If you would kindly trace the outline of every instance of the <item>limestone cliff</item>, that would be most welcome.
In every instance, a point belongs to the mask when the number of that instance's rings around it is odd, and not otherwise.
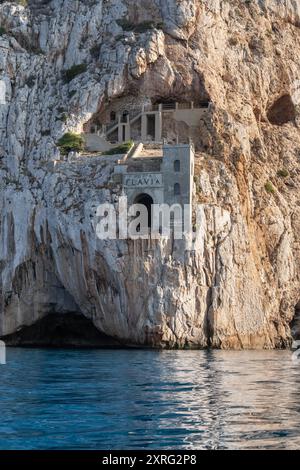
[[[287,346],[291,339],[290,325],[300,306],[300,132],[300,3],[292,0],[68,0],[30,0],[26,2],[0,1],[0,243],[0,336],[8,335],[37,322],[49,314],[80,313],[89,318],[101,332],[129,344],[171,347],[273,348]],[[118,190],[109,183],[113,164],[92,158],[82,163],[51,165],[60,155],[55,143],[66,130],[81,131],[85,123],[107,103],[119,99],[129,100],[175,99],[212,102],[211,117],[199,125],[195,201],[202,203],[201,243],[196,251],[177,254],[170,244],[143,245],[131,242],[97,240],[92,222],[97,205],[103,201],[114,201]],[[67,82],[64,72],[76,64],[85,64],[84,71]]]

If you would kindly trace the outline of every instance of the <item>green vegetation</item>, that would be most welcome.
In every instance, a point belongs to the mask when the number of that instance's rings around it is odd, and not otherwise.
[[[90,50],[90,53],[93,58],[97,59],[99,58],[101,45],[97,44],[98,45],[94,45]]]
[[[133,141],[129,141],[125,143],[110,150],[106,152],[103,152],[103,155],[110,155],[127,154],[133,145],[134,143]]]
[[[66,123],[68,120],[68,115],[64,107],[58,107],[57,110],[59,114],[56,119],[56,120],[63,121],[61,122]]]
[[[64,123],[66,123],[68,120],[68,115],[66,113],[62,113],[64,114],[61,114],[59,119]]]
[[[119,19],[121,20],[117,20],[117,24],[125,31],[131,32],[142,33],[156,28],[158,29],[162,29],[163,25],[163,23],[156,23],[152,21],[145,21],[141,23],[137,24],[131,22],[125,19]]]
[[[275,189],[273,185],[269,180],[265,185],[265,189],[269,194],[273,194],[275,193]]]
[[[83,73],[87,70],[87,65],[83,63],[84,64],[78,64],[73,66],[69,69],[65,70],[63,73],[63,78],[65,83],[69,83],[70,82],[77,76]]]
[[[18,0],[15,2],[23,6],[28,6],[28,0]]]
[[[282,169],[278,171],[277,174],[278,177],[285,178],[289,176],[289,172],[285,169]]]
[[[4,0],[0,1],[0,3],[4,3],[4,1],[6,1],[10,3],[16,3],[25,7],[26,6],[28,6],[28,0]]]
[[[27,46],[28,50],[35,54],[40,55],[44,55],[44,51],[41,48],[37,47],[36,46],[31,44]]]
[[[79,152],[83,150],[84,145],[84,141],[83,137],[79,134],[78,134],[70,132],[66,133],[61,137],[57,143],[58,148],[59,147],[62,154],[65,155],[72,151],[76,151]]]
[[[6,29],[2,26],[0,26],[0,36],[4,35],[5,33],[6,35]]]
[[[25,83],[26,83],[26,84],[29,88],[33,88],[35,84],[36,80],[35,76],[31,75],[27,78],[27,79]]]

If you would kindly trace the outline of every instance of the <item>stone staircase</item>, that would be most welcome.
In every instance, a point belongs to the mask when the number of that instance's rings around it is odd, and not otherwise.
[[[128,124],[133,125],[136,121],[142,117],[142,111],[139,109],[134,109],[129,112],[129,119]],[[115,121],[106,126],[106,128],[105,133],[107,139],[110,135],[118,129],[119,125],[123,121],[119,119]]]

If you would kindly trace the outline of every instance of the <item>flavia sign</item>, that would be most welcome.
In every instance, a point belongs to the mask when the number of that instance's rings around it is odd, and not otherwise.
[[[144,174],[138,173],[133,173],[125,176],[125,187],[129,188],[142,187],[160,187],[163,185],[163,181],[162,174],[160,173],[142,173]]]
[[[6,85],[4,81],[5,80],[0,80],[0,105],[5,105],[6,103]]]

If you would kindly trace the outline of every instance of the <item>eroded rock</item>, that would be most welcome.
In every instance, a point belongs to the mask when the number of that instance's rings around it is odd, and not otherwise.
[[[10,2],[0,3],[0,23],[7,31],[0,36],[0,76],[2,95],[0,106],[0,181],[1,185],[0,250],[0,336],[9,335],[48,316],[51,302],[56,314],[72,310],[70,302],[104,334],[128,343],[158,347],[270,348],[287,346],[291,340],[290,324],[299,301],[300,258],[299,243],[299,157],[300,139],[297,124],[299,117],[298,99],[300,56],[299,8],[296,2],[215,0],[129,2],[124,0],[98,1],[53,0],[25,8]],[[201,204],[202,218],[198,250],[182,252],[169,243],[148,244],[120,241],[96,240],[93,220],[98,203],[115,200],[119,190],[109,184],[114,164],[91,158],[76,162],[51,163],[60,158],[55,142],[67,130],[81,132],[84,125],[109,100],[122,99],[128,95],[139,102],[170,98],[180,101],[212,100],[210,119],[199,124],[195,201]],[[293,115],[276,127],[268,122],[268,110],[279,96],[290,96],[294,104]],[[87,64],[87,70],[68,83],[63,80],[64,72],[76,64]],[[139,25],[138,31],[130,31],[124,20]],[[278,177],[278,169],[288,170],[289,178]],[[264,187],[270,180],[274,188],[272,195]]]

